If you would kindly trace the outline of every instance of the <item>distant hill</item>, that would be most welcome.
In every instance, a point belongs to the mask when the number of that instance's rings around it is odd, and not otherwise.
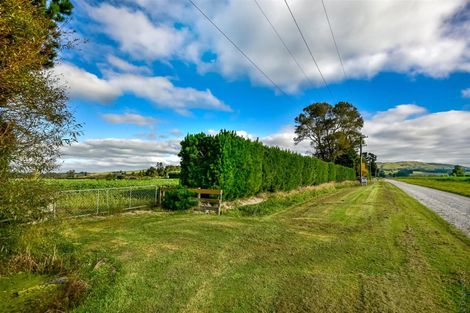
[[[382,169],[386,172],[393,172],[401,170],[411,170],[419,172],[430,173],[441,173],[443,174],[452,171],[455,165],[451,164],[433,163],[429,163],[414,161],[402,161],[398,162],[378,162],[378,167]],[[470,171],[470,167],[465,167],[465,171]]]

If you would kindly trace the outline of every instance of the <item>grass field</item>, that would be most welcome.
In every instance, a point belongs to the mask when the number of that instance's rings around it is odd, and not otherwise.
[[[157,186],[166,186],[177,185],[180,181],[177,179],[173,179],[154,178],[150,179],[127,179],[117,180],[95,179],[44,179],[49,185],[53,186],[59,190],[74,190],[85,189],[108,188],[124,187],[135,186],[146,186],[150,185]]]
[[[413,184],[450,192],[470,197],[470,177],[404,177],[402,178],[396,178],[397,180]]]
[[[146,213],[74,220],[60,227],[60,233],[80,255],[89,256],[82,270],[90,289],[86,297],[76,312],[411,312],[468,312],[470,308],[470,240],[433,213],[392,185],[382,182],[364,187],[348,187],[306,198],[302,196],[290,201],[290,206],[269,210],[269,214],[253,217],[158,213]],[[47,279],[38,275],[31,277],[19,274],[0,279],[0,288],[9,290],[0,294],[0,309],[25,304],[23,289],[30,290]],[[15,290],[21,296],[11,296]]]

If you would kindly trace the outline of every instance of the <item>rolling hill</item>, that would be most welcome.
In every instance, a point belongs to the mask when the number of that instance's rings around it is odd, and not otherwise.
[[[401,161],[399,162],[378,162],[378,167],[382,169],[386,172],[392,172],[402,170],[411,170],[420,172],[431,173],[446,173],[451,172],[455,165],[451,164],[435,163],[429,163],[414,161]],[[466,172],[470,171],[470,167],[465,167]]]

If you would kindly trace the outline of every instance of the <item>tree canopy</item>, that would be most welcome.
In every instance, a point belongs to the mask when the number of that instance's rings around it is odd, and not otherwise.
[[[302,113],[295,118],[295,132],[297,136],[294,140],[296,144],[308,139],[314,151],[313,154],[317,157],[325,161],[331,162],[341,158],[349,159],[348,155],[352,151],[356,151],[363,137],[361,132],[364,122],[362,117],[357,108],[347,102],[340,102],[333,106],[328,103],[323,102],[321,103],[314,103],[304,108]]]
[[[459,165],[455,165],[453,171],[452,169],[451,175],[460,177],[465,176],[465,171],[464,167]]]
[[[11,180],[18,174],[30,173],[32,177],[38,177],[37,173],[45,172],[54,168],[60,151],[60,147],[75,140],[78,134],[79,127],[68,107],[65,89],[48,69],[53,65],[61,45],[61,31],[58,23],[71,13],[73,7],[69,0],[38,1],[34,0],[2,0],[0,6],[0,216],[18,218],[18,212],[31,212],[47,204],[45,194],[40,187],[34,187],[34,182],[28,182],[28,186],[24,186],[23,181]]]

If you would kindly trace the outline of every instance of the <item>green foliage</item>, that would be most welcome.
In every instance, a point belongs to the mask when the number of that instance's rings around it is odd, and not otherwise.
[[[459,165],[455,165],[454,169],[452,170],[451,175],[459,177],[465,176],[465,171],[464,167],[463,167]]]
[[[400,170],[396,173],[394,173],[393,177],[406,177],[410,176],[413,172],[413,170],[403,169],[401,170]]]
[[[53,189],[41,180],[35,179],[12,179],[1,183],[0,187],[0,223],[27,222],[33,220],[38,220],[42,218],[47,214],[48,208],[53,202],[55,196]]]
[[[303,186],[316,185],[331,181],[355,180],[354,169],[327,163],[317,159],[281,149],[277,147],[267,147],[256,141],[251,141],[238,136],[235,132],[227,131],[222,131],[214,136],[207,135],[203,133],[186,136],[181,143],[181,150],[179,154],[181,158],[181,184],[188,187],[219,188],[224,189],[224,198],[233,199],[253,195],[262,191],[287,191]]]
[[[363,157],[367,165],[368,171],[370,168],[370,173],[367,173],[371,176],[373,176],[375,177],[377,173],[377,169],[378,169],[376,161],[377,161],[377,157],[375,154],[366,152],[364,154],[363,152]]]
[[[191,192],[186,188],[180,186],[179,188],[174,191],[170,191],[166,192],[165,197],[162,203],[164,208],[175,211],[183,210],[187,210],[195,206],[197,202],[194,198],[195,194]]]
[[[79,133],[80,125],[76,123],[73,115],[67,104],[66,88],[52,72],[44,70],[52,65],[61,42],[61,30],[56,22],[61,14],[70,15],[72,7],[68,0],[49,1],[45,1],[17,0],[3,0],[0,5],[0,162],[0,218],[24,222],[29,218],[34,219],[40,218],[49,202],[49,191],[37,181],[36,173],[48,172],[57,166],[56,160],[63,145],[75,141]],[[24,181],[15,180],[17,175],[32,176],[29,185],[24,185]],[[55,16],[47,12],[50,4]]]
[[[297,136],[294,140],[298,143],[304,140],[309,140],[314,150],[314,155],[324,161],[333,161],[352,150],[357,150],[362,139],[361,129],[364,123],[363,119],[357,108],[347,102],[339,102],[333,106],[324,102],[322,103],[314,103],[304,108],[302,113],[295,118],[295,132]]]

